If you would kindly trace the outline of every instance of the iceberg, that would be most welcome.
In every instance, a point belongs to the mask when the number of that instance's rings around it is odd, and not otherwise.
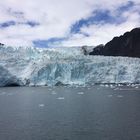
[[[138,58],[119,57],[103,56],[95,56],[85,55],[81,47],[61,48],[43,48],[25,47],[21,47],[15,48],[17,47],[0,46],[0,86],[10,86],[14,85],[25,86],[43,86],[66,85],[72,85],[70,86],[79,85],[85,86],[88,85],[92,85],[98,83],[140,83],[140,59]]]

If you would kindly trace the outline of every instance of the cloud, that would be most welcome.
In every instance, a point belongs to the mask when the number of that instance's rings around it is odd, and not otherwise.
[[[51,38],[47,40],[34,40],[33,43],[34,45],[41,48],[42,47],[48,48],[49,47],[53,47],[60,46],[61,42],[62,42],[68,39],[69,38],[61,37],[63,38],[59,38],[55,37],[57,38]]]
[[[105,0],[100,0],[96,1],[90,0],[44,0],[9,0],[0,1],[0,42],[10,45],[25,45],[46,46],[61,46],[94,45],[107,42],[114,36],[119,35],[137,26],[140,26],[140,4],[139,0],[128,1],[120,0],[115,1]]]
[[[12,26],[14,26],[16,23],[13,21],[7,21],[9,22],[5,22],[0,24],[0,28],[6,28]]]
[[[82,22],[81,26],[78,26],[78,31],[76,27],[76,31],[74,35],[73,33],[72,36],[68,39],[70,40],[63,41],[61,45],[66,46],[93,45],[95,46],[99,44],[105,44],[109,41],[115,36],[119,36],[123,34],[128,31],[132,30],[133,28],[138,27],[140,26],[140,10],[137,8],[140,6],[133,3],[129,2],[125,4],[127,5],[122,5],[109,13],[104,12],[103,15],[107,15],[108,16],[103,16],[103,18],[99,18],[102,17],[102,12],[99,12],[99,16],[97,13],[94,19],[94,15],[90,23],[89,25],[88,22]],[[89,18],[85,19],[85,20],[89,21]],[[88,36],[84,36],[85,33]],[[122,11],[120,10],[121,8],[122,10]],[[97,16],[97,20],[96,18]]]
[[[0,23],[0,28],[7,28],[11,26],[22,25],[27,25],[31,27],[39,26],[40,24],[36,22],[32,21],[20,22],[11,21],[7,21],[3,23]]]

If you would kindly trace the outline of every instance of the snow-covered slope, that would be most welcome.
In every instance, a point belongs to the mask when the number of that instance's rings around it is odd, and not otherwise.
[[[0,86],[15,85],[31,85],[35,86],[40,85],[46,85],[50,86],[62,84],[77,85],[87,85],[97,83],[140,83],[140,59],[123,57],[115,57],[93,56],[85,56],[81,48],[71,48],[43,49],[39,49],[30,47],[22,48],[15,48],[11,47],[1,46],[0,49]]]

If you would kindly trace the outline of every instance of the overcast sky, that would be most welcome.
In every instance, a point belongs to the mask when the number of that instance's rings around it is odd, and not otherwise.
[[[114,37],[122,34],[127,31],[140,26],[140,0],[135,0],[131,1],[125,0],[0,0],[0,42],[9,45],[19,46],[24,46],[24,45],[41,47],[60,46],[70,46],[91,45],[104,44],[110,40]]]

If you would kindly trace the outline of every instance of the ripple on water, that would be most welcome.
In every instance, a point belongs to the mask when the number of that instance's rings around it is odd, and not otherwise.
[[[0,93],[0,95],[5,95],[6,93],[7,92],[4,92]]]

